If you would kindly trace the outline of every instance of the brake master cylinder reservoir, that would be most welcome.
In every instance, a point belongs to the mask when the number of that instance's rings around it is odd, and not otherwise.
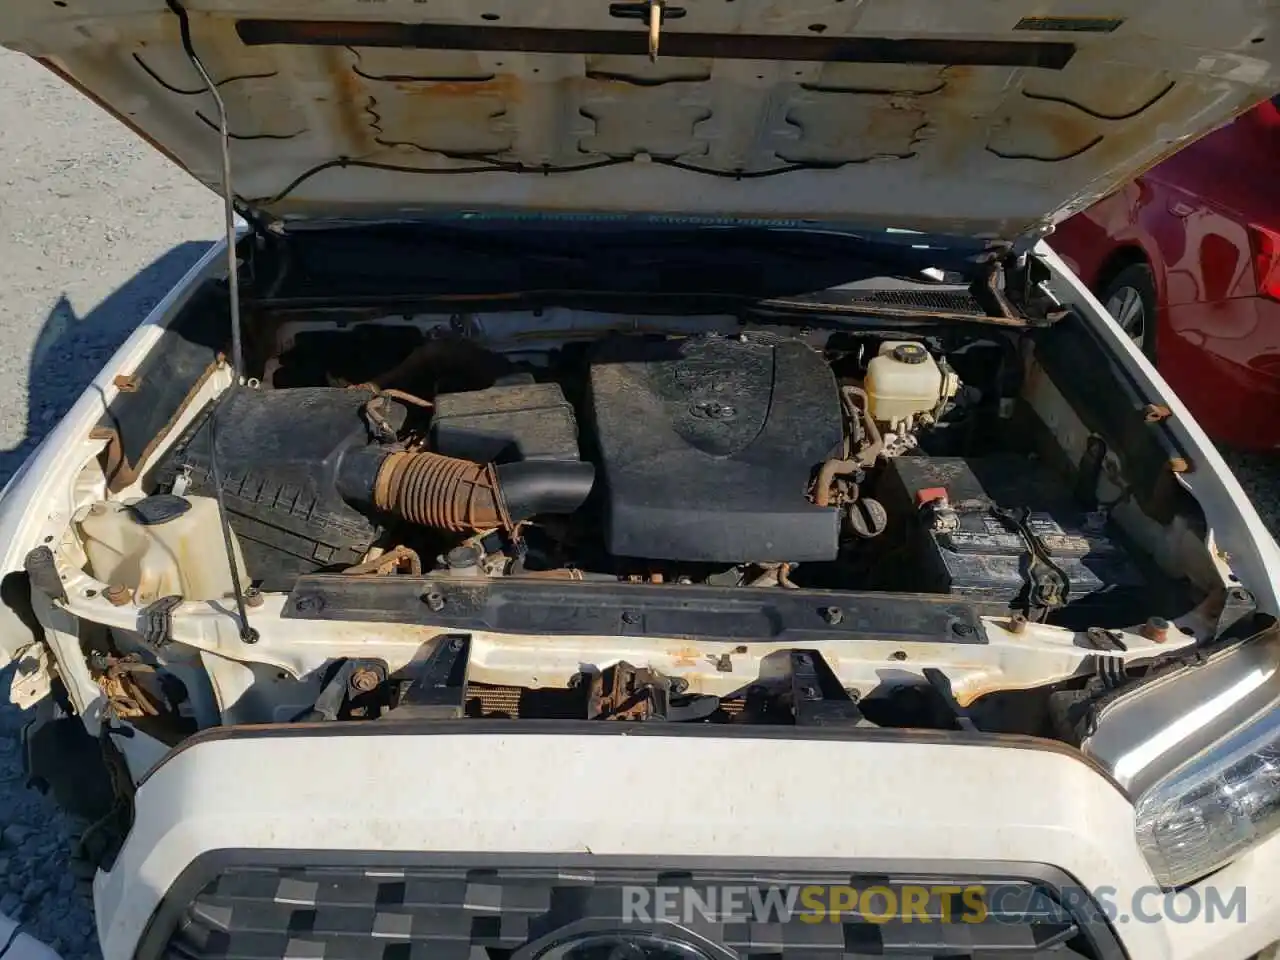
[[[942,401],[954,395],[957,386],[954,375],[945,374],[923,344],[907,341],[887,341],[882,344],[877,355],[870,360],[864,385],[873,420],[895,426],[917,415],[934,411]]]
[[[78,512],[76,522],[88,561],[87,572],[97,580],[133,591],[135,602],[145,605],[163,597],[177,595],[187,600],[210,601],[231,595],[233,587],[215,498],[164,495],[148,497],[129,504],[113,501],[97,502]],[[241,586],[249,584],[239,546],[233,535],[232,540]]]

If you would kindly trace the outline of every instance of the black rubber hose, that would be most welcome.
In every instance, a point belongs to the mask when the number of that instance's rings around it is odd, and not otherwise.
[[[357,507],[376,509],[416,523],[456,532],[512,526],[537,514],[570,514],[584,504],[594,484],[595,469],[591,463],[576,461],[528,461],[503,465],[481,464],[429,452],[415,453],[393,452],[373,447],[346,452],[336,475],[338,492]]]
[[[569,514],[581,507],[591,492],[594,483],[595,469],[592,463],[578,461],[524,461],[497,466],[497,477],[510,519],[515,523],[540,514]]]
[[[343,451],[336,471],[335,484],[338,493],[352,505],[361,510],[374,509],[374,490],[378,474],[389,452],[376,446],[355,446]]]

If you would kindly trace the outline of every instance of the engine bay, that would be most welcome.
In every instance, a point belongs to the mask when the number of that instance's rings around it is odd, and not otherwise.
[[[1079,709],[1249,612],[1216,587],[1194,501],[1161,473],[1153,487],[1135,480],[1149,456],[1083,407],[1101,393],[1045,361],[1040,342],[1059,331],[1011,322],[861,319],[850,323],[751,322],[735,315],[655,316],[553,307],[460,314],[283,311],[255,325],[248,382],[235,383],[216,348],[203,375],[190,329],[175,335],[163,363],[187,372],[176,386],[140,367],[140,390],[119,393],[97,461],[82,470],[70,523],[46,541],[78,633],[51,632],[56,659],[86,664],[68,710],[84,713],[101,693],[111,713],[170,745],[206,727],[242,723],[488,718],[820,724],[1030,733],[1072,741],[1079,729]]]
[[[354,334],[314,330],[288,335],[267,383],[230,392],[193,423],[147,478],[152,496],[214,496],[216,457],[226,505],[252,583],[261,590],[290,591],[300,576],[323,573],[554,578],[632,583],[921,592],[961,597],[991,612],[1058,624],[1097,618],[1100,604],[1121,624],[1146,609],[1160,576],[1139,570],[1096,502],[1081,502],[1038,456],[1029,428],[1017,424],[1017,344],[999,335],[948,350],[942,342],[888,335],[825,335],[781,328],[676,336],[611,334],[512,356],[435,329],[405,353],[405,327],[369,325]],[[347,362],[346,338],[359,339],[358,369]],[[378,353],[385,357],[380,373],[366,374]]]

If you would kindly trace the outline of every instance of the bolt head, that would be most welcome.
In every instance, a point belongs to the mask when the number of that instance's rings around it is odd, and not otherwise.
[[[1157,616],[1151,616],[1140,631],[1141,635],[1150,640],[1157,643],[1163,643],[1167,641],[1172,624],[1165,618]]]

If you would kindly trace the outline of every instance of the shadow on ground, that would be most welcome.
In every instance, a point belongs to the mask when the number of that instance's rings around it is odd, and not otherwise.
[[[193,241],[179,244],[133,276],[86,315],[79,317],[65,294],[51,307],[31,352],[27,381],[27,420],[23,439],[11,449],[0,451],[0,487],[8,480],[52,427],[58,423],[117,348],[192,265],[207,251],[211,243]]]
[[[0,670],[0,913],[23,923],[26,930],[69,960],[100,960],[90,904],[78,894],[68,866],[69,847],[78,830],[49,798],[27,788],[22,771],[20,732],[29,716],[7,702],[13,667]],[[8,480],[56,423],[61,419],[114,352],[180,278],[209,248],[208,242],[186,242],[170,250],[130,278],[87,315],[79,317],[66,295],[59,297],[47,314],[28,361],[26,425],[23,439],[11,449],[0,451],[0,486]]]

